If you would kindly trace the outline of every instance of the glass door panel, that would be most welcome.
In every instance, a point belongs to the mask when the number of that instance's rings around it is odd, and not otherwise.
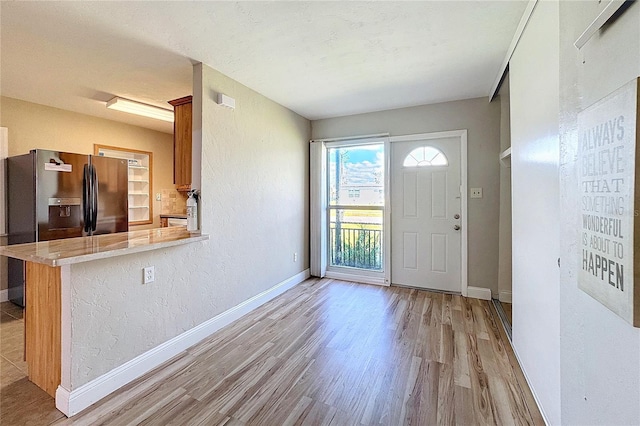
[[[385,206],[384,143],[366,144],[328,147],[327,199],[328,229],[328,251],[329,267],[352,268],[374,272],[384,272],[384,212]]]

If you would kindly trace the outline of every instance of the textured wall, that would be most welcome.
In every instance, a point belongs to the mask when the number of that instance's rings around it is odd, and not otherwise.
[[[202,81],[202,165],[201,169],[202,209],[201,221],[203,232],[212,235],[211,248],[215,264],[216,280],[244,290],[229,294],[224,305],[232,306],[309,267],[309,151],[310,125],[309,121],[205,65],[193,69],[201,71],[201,78],[194,77],[194,82]],[[222,93],[237,100],[235,111],[216,104],[217,93]],[[298,262],[293,262],[293,254],[298,252]]]
[[[547,420],[552,424],[560,424],[559,271],[557,260],[559,256],[559,193],[558,172],[559,168],[558,129],[559,90],[558,39],[558,3],[550,1],[538,2],[510,62],[510,88],[512,201],[513,343],[522,366],[540,402]]]
[[[9,156],[24,154],[37,148],[88,154],[94,154],[94,144],[107,145],[153,152],[153,193],[160,192],[164,188],[174,188],[173,181],[173,139],[172,135],[140,127],[23,101],[11,98],[0,97],[1,110],[0,125],[9,129]],[[153,200],[154,225],[136,226],[136,230],[160,226],[159,217],[162,202],[156,201],[154,196]]]
[[[489,103],[487,98],[473,99],[370,113],[315,121],[312,122],[312,138],[316,139],[380,133],[389,133],[393,136],[463,129],[468,129],[468,187],[483,187],[483,199],[468,199],[469,253],[469,285],[491,289],[494,296],[498,294],[498,228],[500,188],[499,182],[500,174],[498,157],[500,148],[500,102]]]
[[[188,245],[77,264],[71,266],[72,317],[71,374],[71,391],[80,386],[214,316],[213,312],[223,312],[219,293],[234,291],[229,288],[221,289],[214,286],[214,280],[209,278],[213,272],[207,267],[211,262],[207,259],[208,241]],[[151,265],[155,266],[155,281],[150,284],[142,285],[142,268]]]
[[[560,2],[560,76],[561,222],[560,244],[562,260],[560,295],[561,345],[561,380],[562,424],[572,425],[585,424],[640,424],[640,332],[578,288],[577,275],[579,269],[577,245],[578,234],[576,224],[578,213],[578,165],[576,161],[578,142],[577,113],[640,75],[640,4],[635,2],[617,19],[596,33],[579,52],[572,44],[607,2],[585,2]],[[538,348],[539,353],[547,348]]]
[[[193,89],[201,92],[193,112],[202,111],[201,132],[195,132],[196,143],[202,147],[202,196],[200,208],[202,231],[211,235],[206,242],[74,265],[71,269],[73,302],[72,359],[71,389],[75,389],[152,348],[268,289],[280,282],[308,268],[308,143],[310,136],[310,122],[206,66],[195,66],[194,82],[203,81]],[[223,109],[214,102],[214,91],[221,91],[236,99],[236,110]],[[142,267],[155,265],[155,283],[142,285]],[[293,262],[293,252],[299,253],[298,262]]]

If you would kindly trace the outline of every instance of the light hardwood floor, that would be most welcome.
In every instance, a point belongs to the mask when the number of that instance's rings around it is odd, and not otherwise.
[[[54,399],[27,379],[27,366],[24,360],[24,324],[23,309],[9,302],[1,302],[0,307],[0,425],[47,425],[65,416],[55,408]]]
[[[311,279],[299,285],[73,418],[55,422],[60,425],[136,424],[155,425],[331,425],[384,424],[388,425],[481,424],[544,424],[493,309],[488,302],[405,288],[390,288],[337,281]]]

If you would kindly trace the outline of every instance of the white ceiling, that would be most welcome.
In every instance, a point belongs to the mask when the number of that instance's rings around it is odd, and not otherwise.
[[[489,94],[527,1],[320,2],[162,2],[158,1],[142,2],[3,2],[0,7],[1,28],[0,77],[1,95],[170,132],[172,124],[105,109],[105,102],[115,95],[168,108],[166,101],[192,93],[192,63],[202,62],[308,118],[315,119],[484,96]]]

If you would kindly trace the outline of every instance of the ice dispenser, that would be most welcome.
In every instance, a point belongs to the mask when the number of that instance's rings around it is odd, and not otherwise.
[[[82,227],[81,218],[82,218],[81,205],[81,198],[50,198],[48,203],[49,209],[48,218],[49,216],[49,230],[58,230],[80,228]]]

